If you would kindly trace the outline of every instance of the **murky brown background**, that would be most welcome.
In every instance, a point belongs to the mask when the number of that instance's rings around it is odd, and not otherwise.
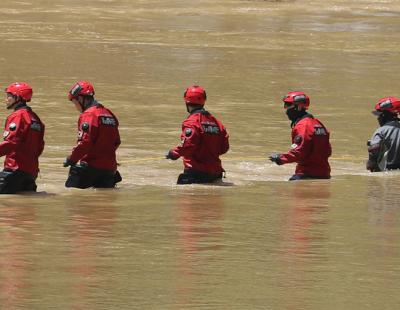
[[[47,125],[45,152],[41,158],[41,172],[38,195],[2,196],[0,202],[0,309],[279,309],[397,309],[400,302],[398,290],[400,284],[399,201],[400,175],[396,172],[371,175],[365,171],[366,141],[378,124],[370,113],[378,98],[391,95],[399,96],[400,1],[347,1],[341,0],[287,1],[205,0],[194,1],[136,0],[30,0],[20,1],[2,0],[0,4],[0,88],[14,81],[26,81],[34,87],[33,107]],[[63,185],[67,172],[61,163],[75,143],[77,113],[66,97],[67,91],[77,79],[89,79],[95,86],[97,98],[119,116],[123,143],[118,154],[123,181],[118,190],[66,190]],[[226,186],[175,186],[176,177],[182,169],[181,163],[163,160],[164,153],[179,142],[180,123],[187,116],[181,96],[185,88],[195,82],[206,88],[208,96],[207,108],[223,121],[231,135],[231,151],[222,158],[227,171]],[[288,90],[304,90],[311,98],[311,111],[330,128],[334,153],[331,160],[333,177],[330,181],[285,182],[295,169],[293,165],[277,167],[265,159],[269,153],[286,151],[290,145],[290,129],[280,99]],[[9,112],[5,108],[0,115],[0,121],[4,121]]]

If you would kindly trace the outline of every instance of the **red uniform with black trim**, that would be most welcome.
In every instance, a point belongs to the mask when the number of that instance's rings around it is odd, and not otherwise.
[[[69,158],[72,162],[76,162],[80,161],[86,163],[90,166],[99,169],[115,171],[117,168],[116,151],[121,142],[118,128],[119,124],[118,120],[114,114],[111,111],[100,104],[97,104],[88,108],[80,115],[78,123],[78,141],[77,145],[73,150]]]
[[[6,121],[4,135],[4,141],[0,143],[0,156],[6,155],[4,166],[4,170],[19,170],[29,174],[36,178],[39,171],[39,164],[38,157],[42,154],[44,147],[44,135],[45,127],[38,116],[27,106],[19,107],[10,115],[8,117]]]
[[[225,171],[223,170],[219,156],[225,153],[229,150],[229,136],[223,124],[208,112],[202,109],[192,112],[182,125],[181,144],[172,150],[172,155],[178,158],[178,157],[182,156],[185,169],[193,170],[206,173],[213,175],[218,175]]]
[[[332,152],[329,140],[329,132],[322,123],[311,115],[309,114],[300,119],[292,128],[292,148],[287,154],[281,154],[279,158],[282,164],[296,162],[297,164],[295,174],[302,175],[306,175],[323,178],[329,178],[331,169],[328,162],[328,158]]]

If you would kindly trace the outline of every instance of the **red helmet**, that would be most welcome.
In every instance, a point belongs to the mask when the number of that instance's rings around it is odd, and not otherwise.
[[[199,105],[203,106],[204,105],[207,98],[205,90],[202,87],[195,85],[186,89],[184,93],[184,98],[186,105]]]
[[[308,109],[310,102],[310,100],[308,96],[303,92],[297,91],[292,91],[294,92],[289,92],[283,99],[284,104],[284,108],[286,109],[293,105],[300,107],[298,108]]]
[[[376,105],[375,106],[375,111],[371,112],[375,115],[379,115],[383,113],[382,112],[386,111],[393,114],[397,114],[400,110],[400,99],[399,99],[395,97],[385,97],[381,99],[380,99]]]
[[[92,84],[86,81],[78,81],[71,89],[68,93],[68,100],[77,99],[78,96],[94,96],[95,92],[94,93],[94,88]]]
[[[9,93],[13,95],[13,96],[17,96],[20,97],[27,102],[29,102],[31,100],[33,92],[32,88],[29,85],[29,84],[22,82],[16,82],[11,84],[5,89],[6,94],[7,93]]]

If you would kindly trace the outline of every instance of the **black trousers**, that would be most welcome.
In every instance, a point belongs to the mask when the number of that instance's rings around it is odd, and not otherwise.
[[[301,180],[314,179],[330,179],[330,177],[317,177],[304,174],[295,174],[288,180],[291,181]]]
[[[19,170],[11,171],[4,170],[0,172],[0,194],[14,194],[20,192],[36,192],[37,186],[35,182],[35,178],[31,175],[25,172]]]
[[[386,168],[388,170],[395,170],[400,169],[400,164],[393,164],[391,165],[387,165]]]
[[[83,189],[92,187],[97,188],[114,188],[116,184],[122,180],[120,173],[117,171],[113,171],[98,169],[89,166],[84,164],[78,164],[80,165],[71,166],[70,168],[68,177],[65,184],[66,187],[71,187]]]
[[[217,175],[212,175],[207,173],[191,170],[189,170],[185,169],[183,173],[178,176],[177,184],[193,184],[197,183],[198,184],[211,183],[222,179],[222,173],[221,173]]]

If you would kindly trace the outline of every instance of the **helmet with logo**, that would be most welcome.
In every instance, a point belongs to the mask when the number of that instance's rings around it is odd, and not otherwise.
[[[92,84],[86,81],[78,81],[70,90],[68,93],[68,99],[71,100],[79,98],[77,97],[80,96],[89,96],[93,97],[95,93],[94,90],[94,88]]]
[[[184,93],[184,98],[186,105],[198,105],[202,106],[204,105],[207,98],[205,90],[202,87],[195,85],[186,89]]]
[[[396,114],[400,112],[400,99],[399,99],[395,97],[384,97],[378,101],[375,106],[375,111],[371,111],[374,115],[378,116],[385,112],[386,111],[387,113]]]
[[[5,92],[13,95],[14,96],[22,98],[24,101],[28,102],[30,101],[32,97],[33,91],[29,84],[22,82],[15,82],[11,84],[5,89]]]
[[[310,100],[308,96],[303,92],[297,91],[291,91],[293,92],[288,92],[288,93],[283,99],[284,104],[284,108],[287,109],[293,106],[295,106],[301,109],[307,110],[309,106],[310,102]]]

